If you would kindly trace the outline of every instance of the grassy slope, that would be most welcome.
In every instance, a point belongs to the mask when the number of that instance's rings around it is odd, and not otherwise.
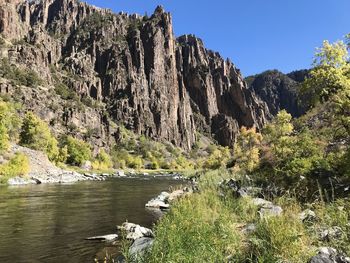
[[[350,247],[349,223],[350,217],[350,201],[342,200],[330,205],[326,205],[321,203],[309,205],[316,213],[318,220],[314,223],[302,223],[298,216],[304,207],[297,203],[294,198],[284,197],[272,201],[282,206],[284,211],[282,216],[261,219],[257,212],[257,208],[250,204],[249,199],[235,199],[228,193],[220,195],[216,184],[224,178],[232,177],[227,170],[216,170],[206,174],[200,182],[201,192],[184,198],[173,207],[170,213],[165,216],[156,227],[156,240],[153,249],[148,257],[144,262],[225,262],[229,261],[236,262],[305,262],[316,253],[317,247],[324,246],[331,246],[350,255]],[[327,242],[319,241],[318,234],[320,230],[331,226],[340,226],[344,232],[340,239]],[[256,231],[250,235],[241,231],[247,223],[256,223]]]

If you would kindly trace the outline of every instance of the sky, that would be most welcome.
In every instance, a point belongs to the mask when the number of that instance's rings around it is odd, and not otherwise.
[[[310,68],[316,47],[321,46],[323,40],[335,41],[343,38],[350,30],[350,0],[199,0],[84,0],[89,3],[99,7],[109,8],[116,12],[123,11],[129,13],[152,14],[157,5],[161,5],[172,14],[175,35],[194,34],[203,40],[206,47],[219,52],[224,58],[230,58],[246,77],[270,69],[277,69],[285,73],[299,69]]]

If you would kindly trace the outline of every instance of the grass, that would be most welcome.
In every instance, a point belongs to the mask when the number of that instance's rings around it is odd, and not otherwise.
[[[218,191],[218,182],[234,176],[229,171],[222,169],[208,172],[201,176],[199,184],[201,192],[187,196],[175,203],[171,210],[155,227],[156,238],[153,248],[147,257],[141,262],[275,262],[307,262],[316,252],[318,247],[330,246],[348,255],[350,254],[350,226],[349,222],[350,204],[349,200],[344,200],[329,204],[319,203],[305,206],[292,197],[287,196],[276,198],[272,201],[283,208],[282,216],[260,218],[257,207],[253,205],[250,198],[234,198],[231,194]],[[344,232],[341,238],[328,241],[319,241],[319,230],[330,226],[339,226]],[[298,215],[306,208],[311,206],[319,219],[312,223],[302,223]],[[248,233],[241,230],[249,223],[254,223],[255,231]]]
[[[350,200],[342,199],[344,200],[338,200],[333,203],[326,205],[322,203],[313,204],[311,209],[315,211],[317,217],[317,221],[309,225],[308,230],[310,235],[312,235],[314,240],[317,240],[317,245],[329,246],[334,248],[344,253],[349,256],[350,254]],[[320,231],[331,228],[332,227],[339,227],[342,231],[341,237],[337,238],[331,238],[328,240],[322,242],[318,240],[318,236]]]
[[[200,194],[195,194],[189,198],[185,198],[180,201],[173,207],[171,211],[157,226],[155,232],[157,237],[151,253],[145,262],[224,262],[232,255],[239,253],[242,249],[241,235],[236,226],[236,221],[230,211],[230,206],[220,200],[220,198],[215,191],[207,190]]]

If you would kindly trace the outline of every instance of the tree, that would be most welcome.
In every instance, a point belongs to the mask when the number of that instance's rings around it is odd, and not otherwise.
[[[324,102],[329,100],[333,95],[347,87],[350,83],[348,75],[350,71],[350,68],[348,62],[348,53],[346,44],[342,41],[339,41],[332,44],[325,40],[322,47],[317,49],[313,64],[314,68],[311,70],[310,75],[303,84],[302,92],[309,97],[311,106],[316,104],[318,102]]]
[[[67,154],[68,152],[67,159],[67,163],[71,164],[72,165],[78,165],[80,166],[84,161],[88,161],[91,160],[92,155],[91,148],[89,144],[81,140],[73,138],[72,136],[68,136],[65,140],[65,143],[64,143],[67,148]]]
[[[0,153],[1,153],[7,150],[9,146],[8,124],[8,107],[7,103],[0,101]]]
[[[271,145],[273,155],[276,161],[279,162],[286,159],[291,152],[292,151],[291,147],[294,142],[294,137],[290,136],[293,131],[293,126],[291,123],[292,116],[284,110],[281,110],[277,115],[271,124],[267,125],[264,130],[264,137],[266,140],[267,144]]]
[[[47,124],[36,116],[33,112],[27,112],[23,120],[20,135],[20,144],[35,150],[40,150],[45,152],[48,156],[51,161],[57,161],[59,157],[59,151],[58,142],[52,134]]]
[[[257,133],[255,128],[248,129],[245,127],[241,127],[240,133],[234,146],[234,157],[236,162],[236,166],[248,172],[252,172],[256,168],[258,167],[259,163],[259,147],[261,143],[262,139],[262,135],[259,133]]]
[[[331,44],[327,41],[324,41],[323,46],[316,51],[314,62],[314,67],[311,71],[310,76],[303,84],[303,92],[309,95],[311,99],[311,104],[316,104],[314,103],[329,101],[333,110],[334,108],[335,117],[345,129],[349,136],[350,134],[350,67],[348,50],[350,43],[350,33],[346,38],[347,45],[342,40]]]
[[[99,169],[103,170],[111,168],[113,165],[113,164],[110,157],[106,152],[104,149],[101,149],[97,155],[95,160],[93,163],[94,170],[95,169]]]
[[[18,118],[18,116],[16,112],[15,105],[9,102],[5,102],[0,99],[0,153],[4,152],[8,149],[10,140],[10,138],[14,141],[15,141],[18,135],[18,131],[20,124],[20,118]]]
[[[208,169],[217,169],[226,166],[229,160],[230,156],[230,150],[226,147],[221,147],[221,146],[214,149],[204,163],[203,166],[203,168]]]

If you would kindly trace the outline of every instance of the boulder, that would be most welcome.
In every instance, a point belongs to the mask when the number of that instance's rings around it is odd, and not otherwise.
[[[304,210],[302,213],[299,214],[299,219],[303,222],[312,222],[316,221],[317,218],[315,212],[309,209]]]
[[[115,175],[119,177],[126,177],[126,175],[124,171],[120,170],[121,171],[117,171]]]
[[[260,207],[266,207],[264,208],[271,207],[273,205],[272,202],[266,200],[261,198],[253,198],[252,200],[252,204],[257,206]]]
[[[230,189],[233,193],[234,197],[249,197],[247,196],[255,197],[260,195],[262,191],[262,189],[258,187],[244,186],[242,186],[242,182],[231,178],[227,181],[225,180],[222,182],[220,184],[221,189]]]
[[[166,192],[162,192],[161,194],[147,202],[145,206],[148,208],[169,209],[168,208],[171,206],[168,204],[168,200],[170,196],[170,194]]]
[[[85,161],[81,164],[80,168],[84,170],[91,170],[92,169],[92,165],[91,161]]]
[[[118,235],[116,234],[108,234],[110,235],[96,236],[86,238],[86,240],[96,241],[100,241],[109,242],[116,240],[118,237]]]
[[[261,198],[253,198],[252,201],[253,204],[259,207],[259,208],[258,212],[261,218],[269,216],[279,216],[282,214],[283,210],[280,206],[277,206],[275,205],[271,202]]]
[[[121,225],[123,226],[118,226],[118,229],[121,231],[125,231],[126,233],[126,238],[130,240],[135,240],[144,237],[154,237],[152,230],[133,223],[126,222]]]
[[[138,257],[141,257],[152,247],[154,240],[153,238],[146,237],[142,237],[140,238],[135,240],[129,249],[129,253],[132,258],[134,259]]]
[[[264,207],[260,208],[258,212],[261,218],[271,216],[280,216],[282,214],[283,210],[280,206],[273,205],[269,207]]]
[[[254,223],[250,223],[250,224],[245,225],[241,231],[244,233],[249,234],[253,233],[253,231],[254,233],[256,229],[256,225]]]
[[[320,240],[325,241],[329,241],[334,240],[341,239],[344,233],[342,229],[340,227],[336,226],[332,227],[331,227],[320,232],[319,237],[320,235]]]
[[[168,201],[171,202],[178,199],[184,195],[185,195],[185,194],[184,190],[176,190],[172,192],[171,192],[168,198]]]
[[[350,258],[337,252],[337,250],[333,248],[327,247],[323,247],[319,249],[318,254],[311,258],[308,263],[350,263]]]
[[[29,178],[25,178],[21,177],[17,176],[19,177],[14,177],[9,179],[7,183],[9,184],[7,185],[21,185],[36,184],[40,184],[40,181],[38,180],[33,179]]]

